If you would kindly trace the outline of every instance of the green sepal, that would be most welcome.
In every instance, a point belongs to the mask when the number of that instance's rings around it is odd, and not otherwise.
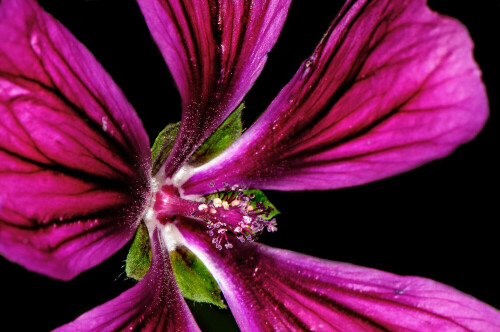
[[[151,264],[151,249],[149,236],[147,228],[144,223],[141,223],[136,233],[131,247],[127,256],[125,268],[126,273],[127,277],[132,278],[136,280],[141,280],[146,274]]]
[[[207,162],[214,158],[228,147],[242,135],[242,126],[241,115],[244,108],[244,102],[238,106],[238,107],[219,127],[195,152],[190,158],[188,162],[193,166],[198,166]],[[160,133],[157,137],[151,149],[152,167],[152,175],[154,176],[159,170],[167,158],[172,148],[179,131],[180,126],[180,122],[167,125]]]
[[[280,213],[278,209],[274,206],[267,197],[261,190],[257,189],[249,189],[243,191],[245,195],[255,194],[254,195],[256,196],[249,202],[250,206],[251,204],[255,209],[256,207],[257,202],[262,202],[266,208],[270,207],[274,210],[270,211],[270,212],[268,216],[262,215],[262,218],[266,220],[270,220]]]
[[[180,126],[180,122],[167,125],[160,133],[157,137],[151,149],[152,169],[152,174],[154,177],[159,170],[167,158],[172,148],[178,133]]]
[[[183,296],[188,299],[198,302],[213,304],[223,309],[227,308],[223,301],[220,289],[215,280],[203,263],[192,253],[186,247],[179,247],[169,253],[171,263],[175,278]],[[150,241],[147,228],[143,223],[141,223],[134,238],[131,248],[127,256],[126,265],[125,269],[127,277],[132,278],[139,281],[145,276],[151,265],[151,252]]]
[[[198,302],[213,304],[223,309],[227,308],[222,298],[221,291],[218,285],[213,277],[201,260],[185,247],[179,247],[170,252],[170,259],[175,278],[183,296],[188,299]]]
[[[251,200],[249,202],[250,205],[257,209],[256,203],[262,202],[266,208],[271,207],[272,209],[267,217],[264,215],[261,217],[266,220],[270,220],[280,213],[278,209],[270,201],[267,197],[261,190],[257,189],[248,189],[243,191],[244,195],[249,195],[253,194],[256,196]],[[216,192],[208,195],[204,196],[207,202],[217,197],[219,197],[219,193]]]
[[[238,106],[238,107],[200,147],[196,151],[189,160],[189,164],[196,166],[206,163],[217,156],[239,138],[242,133],[242,124],[241,115],[244,108],[244,102]]]

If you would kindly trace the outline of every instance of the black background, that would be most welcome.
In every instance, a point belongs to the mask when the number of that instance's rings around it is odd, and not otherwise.
[[[473,1],[434,0],[430,2],[431,6],[442,13],[459,18],[469,29],[476,46],[475,56],[482,69],[490,98],[491,116],[485,128],[473,142],[461,147],[452,155],[400,176],[359,187],[327,192],[267,192],[271,200],[282,212],[278,219],[279,232],[261,238],[264,243],[328,259],[368,266],[401,274],[425,276],[453,286],[500,309],[500,288],[498,284],[498,235],[495,227],[498,222],[498,135],[499,85],[496,47],[499,40],[500,1]],[[123,90],[143,121],[151,141],[168,122],[180,121],[180,102],[176,89],[165,65],[151,38],[137,6],[133,0],[58,0],[42,1],[45,8],[66,25],[95,55]],[[1,316],[0,329],[8,331],[47,331],[74,319],[80,314],[116,296],[135,283],[124,276],[124,260],[127,252],[125,248],[103,264],[82,274],[70,282],[56,281],[28,271],[0,257]],[[303,60],[310,54],[336,13],[340,1],[295,0],[280,39],[272,52],[262,75],[246,98],[245,126],[249,126],[290,78]],[[202,329],[208,331],[235,330],[230,313],[199,304],[191,304]]]

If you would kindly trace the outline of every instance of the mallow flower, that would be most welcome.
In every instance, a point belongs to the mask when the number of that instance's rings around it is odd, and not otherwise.
[[[85,47],[33,0],[0,0],[0,254],[26,268],[57,279],[69,280],[106,259],[135,237],[127,263],[128,275],[141,280],[132,288],[57,330],[62,331],[170,330],[189,331],[200,330],[182,297],[229,307],[243,331],[330,330],[361,331],[499,331],[500,315],[495,309],[449,286],[425,278],[401,276],[345,263],[331,262],[257,243],[260,233],[278,231],[276,209],[259,189],[291,191],[335,189],[359,185],[396,175],[451,153],[458,146],[472,139],[481,129],[488,115],[488,103],[479,70],[472,57],[472,43],[465,28],[458,22],[430,11],[423,0],[347,0],[314,52],[254,124],[242,133],[241,116],[243,98],[259,75],[283,25],[291,0],[215,1],[193,0],[138,0],[142,13],[177,85],[182,101],[182,123],[168,125],[156,141],[151,152],[148,137],[136,113],[113,81]]]

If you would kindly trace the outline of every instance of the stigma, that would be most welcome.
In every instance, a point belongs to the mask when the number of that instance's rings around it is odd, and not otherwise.
[[[176,187],[169,185],[165,185],[157,193],[154,208],[158,222],[166,223],[178,216],[183,216],[205,224],[208,234],[212,239],[212,243],[218,250],[233,248],[237,243],[254,242],[264,231],[273,232],[277,231],[277,224],[275,219],[269,217],[274,208],[266,207],[263,202],[257,201],[254,194],[246,194],[244,189],[237,186],[226,185],[224,190],[205,197],[197,201],[181,198]]]

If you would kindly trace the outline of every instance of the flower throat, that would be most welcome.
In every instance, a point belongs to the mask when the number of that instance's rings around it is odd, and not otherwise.
[[[272,213],[276,210],[257,199],[255,193],[242,189],[239,185],[230,186],[226,184],[224,190],[204,197],[200,201],[196,201],[182,198],[177,188],[172,185],[164,185],[156,194],[154,208],[157,220],[163,224],[170,222],[178,216],[186,217],[204,223],[207,228],[207,232],[216,248],[220,250],[224,247],[228,249],[232,248],[235,239],[241,242],[253,242],[266,228],[269,233],[277,231],[276,219],[272,217]]]

